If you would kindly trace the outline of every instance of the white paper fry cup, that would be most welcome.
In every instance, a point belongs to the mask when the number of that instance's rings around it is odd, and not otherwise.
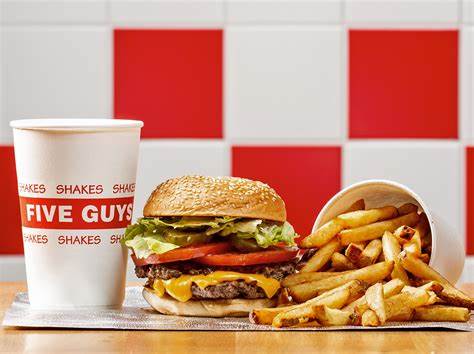
[[[367,180],[352,185],[342,190],[330,199],[325,205],[317,217],[313,227],[313,232],[321,225],[343,212],[353,203],[360,199],[365,199],[366,208],[372,208],[393,205],[397,207],[405,203],[409,202],[417,205],[421,210],[425,212],[430,223],[432,238],[432,249],[430,262],[430,266],[436,270],[446,278],[453,283],[457,282],[463,270],[465,257],[465,252],[458,236],[448,222],[427,206],[423,199],[409,188],[399,183],[386,180]]]
[[[140,136],[140,129],[143,125],[141,121],[102,119],[40,119],[11,121],[11,125],[14,129],[14,143],[28,289],[31,307],[38,308],[118,307],[122,304],[124,297],[127,252],[120,242],[125,227],[131,222]]]

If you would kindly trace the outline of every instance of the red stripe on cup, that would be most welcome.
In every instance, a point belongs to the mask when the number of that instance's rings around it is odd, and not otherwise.
[[[110,229],[126,227],[131,222],[133,209],[133,197],[93,199],[73,199],[51,198],[40,198],[20,197],[20,207],[22,223],[23,227],[47,229]]]

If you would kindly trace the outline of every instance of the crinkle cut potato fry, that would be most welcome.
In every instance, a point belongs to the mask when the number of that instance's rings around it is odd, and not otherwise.
[[[301,246],[305,248],[309,248],[320,247],[324,245],[334,238],[337,234],[346,229],[355,228],[374,223],[381,220],[390,219],[398,215],[398,210],[392,206],[385,207],[366,210],[359,210],[343,214],[340,215],[323,225],[312,234],[308,236],[302,241]]]

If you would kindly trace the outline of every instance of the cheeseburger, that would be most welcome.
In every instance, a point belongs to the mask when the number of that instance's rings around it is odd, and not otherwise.
[[[142,292],[148,303],[160,313],[187,316],[221,317],[228,316],[246,316],[252,309],[273,306],[280,290],[280,281],[288,275],[294,273],[299,253],[294,241],[296,235],[293,228],[286,220],[286,211],[284,202],[274,190],[264,183],[241,178],[221,177],[185,176],[168,180],[160,185],[153,191],[144,208],[142,218],[127,228],[123,241],[131,250],[137,276],[148,279]]]

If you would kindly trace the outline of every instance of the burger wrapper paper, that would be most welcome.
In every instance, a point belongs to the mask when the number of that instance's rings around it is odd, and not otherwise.
[[[436,322],[394,322],[388,323],[381,327],[362,327],[352,326],[276,329],[270,326],[251,324],[247,318],[207,318],[171,316],[158,314],[152,310],[142,296],[142,287],[127,287],[126,296],[123,307],[119,309],[107,309],[85,308],[70,310],[38,310],[30,308],[27,293],[18,293],[13,303],[5,315],[3,322],[4,326],[47,328],[68,328],[134,330],[213,331],[276,331],[280,330],[291,331],[328,331],[343,330],[418,329],[430,329],[437,328],[464,331],[474,331],[474,315],[471,314],[470,322],[464,323]]]

